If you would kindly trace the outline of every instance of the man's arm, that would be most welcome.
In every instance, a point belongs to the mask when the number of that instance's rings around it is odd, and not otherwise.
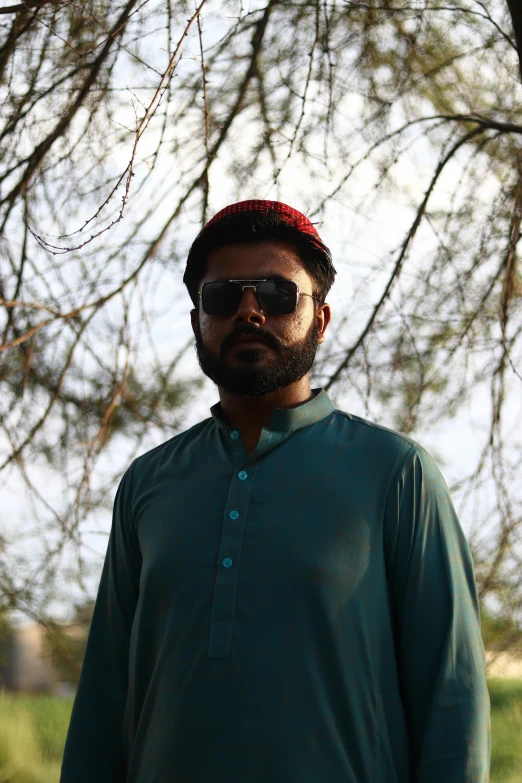
[[[422,448],[414,446],[406,458],[389,490],[386,509],[386,537],[389,575],[396,621],[399,675],[416,770],[415,782],[423,783],[488,783],[490,762],[490,705],[485,672],[484,650],[481,637],[478,600],[471,554],[451,501],[444,479],[432,459]]]
[[[60,783],[124,783],[126,775],[122,749],[122,726],[128,687],[128,667],[130,634],[139,592],[141,556],[131,513],[130,486],[132,464],[121,481],[115,500],[112,526],[84,659],[65,746]]]

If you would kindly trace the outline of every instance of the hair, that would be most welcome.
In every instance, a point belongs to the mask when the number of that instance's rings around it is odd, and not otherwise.
[[[274,210],[262,211],[246,211],[226,216],[201,231],[192,244],[187,259],[183,280],[194,305],[197,309],[199,283],[205,274],[207,258],[211,251],[228,244],[245,243],[257,244],[269,240],[278,241],[289,246],[298,256],[313,282],[313,294],[323,303],[333,283],[336,274],[330,250],[317,236],[302,232]]]

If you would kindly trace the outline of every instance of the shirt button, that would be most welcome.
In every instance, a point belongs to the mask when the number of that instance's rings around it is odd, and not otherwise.
[[[241,471],[238,473],[238,477],[240,480],[244,480],[247,479],[248,475],[247,472],[243,471]]]
[[[235,440],[236,439],[239,437],[239,432],[236,430],[232,430],[230,434],[231,438]]]
[[[230,568],[232,565],[233,560],[229,557],[225,557],[222,562],[223,566],[226,568]]]
[[[238,519],[239,515],[239,514],[238,510],[234,509],[229,512],[229,518],[234,520]]]

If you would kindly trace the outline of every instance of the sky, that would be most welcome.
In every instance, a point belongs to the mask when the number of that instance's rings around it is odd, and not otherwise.
[[[396,183],[405,191],[402,196],[396,191],[361,213],[356,205],[375,173],[370,165],[361,168],[351,182],[348,190],[328,205],[324,217],[317,228],[323,240],[332,251],[337,278],[328,298],[333,314],[327,343],[343,315],[349,314],[345,343],[350,344],[373,305],[379,298],[387,271],[377,269],[395,242],[399,241],[411,219],[412,211],[408,199],[408,190],[417,192],[432,170],[432,161],[421,150],[409,156],[395,170]],[[483,443],[489,400],[485,387],[475,390],[455,419],[415,432],[414,437],[433,454],[449,485],[473,470]],[[175,272],[154,278],[148,292],[155,309],[165,312],[154,324],[154,341],[160,356],[167,362],[191,335],[189,313],[192,305],[181,282],[181,269]],[[211,199],[209,217],[231,202],[248,198],[279,199],[303,211],[308,203],[314,203],[314,183],[300,171],[297,163],[291,161],[282,174],[278,193],[273,186],[245,187],[237,199],[233,185],[223,174],[226,165],[222,162],[213,169],[211,177]],[[11,474],[10,484],[1,488],[3,504],[10,509],[9,519],[3,519],[17,543],[17,550],[29,557],[38,552],[38,546],[28,535],[33,515],[20,481]],[[110,513],[104,513],[89,521],[88,527],[94,531],[85,535],[85,559],[93,570],[86,581],[91,595],[95,595],[111,522]],[[215,386],[208,380],[187,414],[182,428],[187,429],[209,415],[209,407],[219,399]],[[337,407],[366,418],[363,404],[353,393],[338,394],[334,389],[331,395]],[[60,491],[59,478],[42,469],[38,478],[42,489],[50,498]],[[198,225],[179,225],[176,242],[188,250],[198,230]],[[179,368],[180,375],[193,376],[200,373],[194,350],[189,349]],[[521,400],[514,391],[507,414],[514,428],[520,426],[522,414]],[[68,601],[56,601],[51,605],[55,614],[63,618],[69,616],[73,599],[80,594],[73,588]],[[452,172],[449,168],[446,183],[442,182],[434,197],[433,206],[444,202],[451,187]],[[138,151],[138,164],[154,146],[153,132],[143,138]],[[222,34],[215,19],[204,24],[205,34],[216,39]],[[460,518],[464,531],[469,534],[474,522],[472,513],[466,510]],[[165,202],[159,209],[154,224],[160,226],[172,205]],[[123,166],[127,163],[127,149],[114,152],[114,163]],[[353,296],[361,281],[365,280],[352,319]],[[416,244],[416,253],[422,253],[422,242],[429,243],[429,237],[421,235]],[[385,411],[378,424],[393,426]],[[72,561],[70,551],[61,567],[63,572]],[[348,105],[354,113],[357,109],[356,95]],[[118,121],[125,122],[129,119],[124,111]],[[111,231],[124,231],[124,226],[118,224]],[[129,221],[135,207],[129,203]],[[104,471],[103,458],[98,466]],[[190,45],[197,52],[193,38]]]

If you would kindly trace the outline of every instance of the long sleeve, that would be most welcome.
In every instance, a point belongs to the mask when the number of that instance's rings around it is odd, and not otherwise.
[[[386,533],[389,556],[388,563],[395,622],[399,677],[412,748],[415,783],[486,783],[489,778],[490,752],[490,707],[485,671],[484,651],[480,630],[479,607],[471,553],[453,507],[444,479],[430,456],[421,447],[413,446],[389,489],[386,508]]]
[[[121,481],[115,500],[111,530],[81,673],[66,741],[61,773],[60,783],[124,783],[126,776],[122,747],[122,729],[128,686],[128,666],[131,629],[138,597],[141,562],[139,546],[132,520],[130,494],[131,466]]]

